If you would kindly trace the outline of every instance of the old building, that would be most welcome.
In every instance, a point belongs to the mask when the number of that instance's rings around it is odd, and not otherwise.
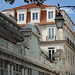
[[[74,72],[75,68],[75,42],[74,27],[75,25],[67,14],[64,10],[60,10],[60,11],[63,16],[65,20],[63,27],[63,29],[57,29],[54,19],[55,19],[56,15],[58,12],[58,10],[56,6],[54,5],[47,5],[43,4],[41,7],[37,6],[36,7],[36,3],[32,3],[32,4],[22,6],[10,9],[7,9],[2,12],[5,13],[9,13],[14,17],[17,19],[17,23],[21,26],[23,27],[27,24],[25,23],[37,23],[39,26],[40,32],[41,30],[40,46],[41,49],[50,60],[50,63],[52,67],[55,67],[60,74],[61,75],[75,75],[75,70]],[[56,60],[55,62],[56,58],[53,57],[54,53],[56,53],[60,54],[58,58],[57,57],[57,62]],[[55,63],[57,64],[54,64]]]
[[[36,23],[32,24],[26,24],[26,26],[21,28],[18,24],[17,26],[16,20],[10,15],[6,13],[4,14],[0,13],[0,75],[57,75],[58,73],[58,71],[54,68],[52,68],[50,64],[49,59],[43,52],[40,48],[40,45],[39,38],[41,38],[41,33],[39,28],[37,24]]]

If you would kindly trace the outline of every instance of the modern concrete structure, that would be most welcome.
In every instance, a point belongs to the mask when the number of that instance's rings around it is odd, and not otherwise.
[[[41,36],[40,40],[40,44],[38,42],[38,48],[39,46],[40,45],[40,47],[43,52],[50,60],[51,61],[47,61],[45,62],[44,60],[44,63],[48,65],[49,65],[50,62],[50,66],[49,67],[56,70],[60,75],[75,75],[75,70],[74,72],[75,68],[75,40],[74,27],[75,25],[67,14],[64,10],[60,10],[60,11],[63,16],[65,20],[63,27],[63,29],[57,29],[54,19],[55,19],[56,15],[58,12],[58,10],[56,6],[54,5],[47,5],[43,4],[41,7],[37,6],[36,7],[36,3],[32,3],[32,4],[22,6],[10,9],[7,9],[2,12],[5,13],[9,13],[18,20],[17,21],[17,22],[20,26],[25,27],[25,25],[29,27],[31,28],[31,27],[35,28],[32,25],[34,25],[35,24],[35,26],[37,28],[36,26],[38,24],[39,25],[39,29],[40,31],[38,33],[41,31],[41,33],[37,35],[36,35],[34,31],[34,34],[32,30],[32,33],[39,37]],[[31,48],[29,45],[29,49],[30,48],[32,52],[30,52],[31,55],[37,58],[41,58],[39,56],[35,54],[35,53],[39,54],[40,52],[39,48],[38,50],[37,48],[38,52],[34,52],[35,48],[34,49],[35,45],[33,42]],[[37,40],[35,39],[33,39],[28,43],[27,44],[28,47],[29,43],[31,43],[31,41]],[[60,57],[55,58],[57,57],[53,57],[54,54],[58,54],[56,55]],[[28,38],[29,37],[25,35],[27,34],[24,35],[27,37],[26,42],[27,42],[29,38]],[[35,23],[33,24],[30,26],[29,26],[31,22],[32,23]],[[29,23],[29,24],[26,25],[26,23]],[[32,39],[32,37],[34,38],[34,36],[31,36]],[[35,22],[36,23],[37,23],[36,25]],[[46,63],[48,62],[48,64]],[[37,47],[37,44],[36,45]],[[43,59],[42,60],[43,62]]]

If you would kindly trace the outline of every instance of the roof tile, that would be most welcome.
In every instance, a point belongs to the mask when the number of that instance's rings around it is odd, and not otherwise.
[[[24,9],[36,8],[40,8],[51,7],[56,7],[56,5],[48,5],[44,4],[40,6],[40,7],[36,5],[38,3],[33,3],[29,4],[17,7],[10,9],[3,10],[6,11],[11,10]]]

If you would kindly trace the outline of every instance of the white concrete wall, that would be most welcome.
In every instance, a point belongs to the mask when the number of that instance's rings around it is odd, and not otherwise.
[[[10,11],[5,11],[2,13],[8,13],[12,15],[14,18],[15,14],[15,11],[13,10],[8,10]]]
[[[25,24],[26,23],[27,13],[27,9],[18,9],[17,12],[17,21],[18,19],[17,23],[20,24]],[[19,14],[24,14],[24,21],[19,21]]]
[[[75,74],[75,55],[74,51],[70,46],[69,48],[66,44],[64,48],[65,55],[64,53],[65,57],[65,61],[66,65],[65,68],[68,73],[70,72],[70,74],[73,73],[71,74]],[[67,54],[67,59],[66,57]],[[74,60],[74,65],[73,63]],[[73,57],[74,55],[74,59]]]
[[[55,8],[56,7],[46,7],[47,12],[46,16],[47,14],[47,22],[51,22],[54,21],[56,13]],[[52,19],[48,19],[48,13],[49,11],[53,11],[53,18]]]

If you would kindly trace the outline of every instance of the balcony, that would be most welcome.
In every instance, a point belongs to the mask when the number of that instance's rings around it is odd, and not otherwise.
[[[22,54],[22,49],[20,48],[16,45],[0,37],[0,50],[1,48],[3,52],[3,50],[7,52],[7,51],[12,52],[19,54]]]
[[[48,35],[47,37],[46,35],[46,41],[52,41],[56,40],[56,34],[53,39],[51,38],[50,40]]]

